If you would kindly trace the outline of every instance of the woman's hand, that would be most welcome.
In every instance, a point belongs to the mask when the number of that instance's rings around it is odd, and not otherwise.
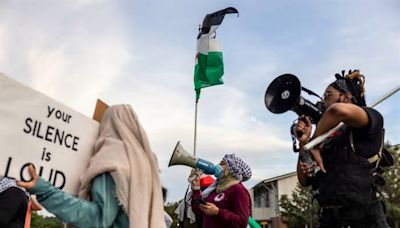
[[[326,171],[324,167],[323,160],[321,156],[320,151],[319,149],[310,149],[310,151],[314,158],[317,164],[320,168],[322,172],[326,173]]]
[[[307,163],[299,161],[301,162],[299,162],[300,168],[301,170],[303,174],[304,174],[308,177],[312,177],[314,175],[315,165],[308,165]]]
[[[28,168],[28,170],[32,178],[32,180],[28,182],[21,181],[17,181],[17,185],[24,188],[28,190],[33,189],[36,184],[39,178],[39,177],[36,172],[32,164],[30,164]]]
[[[200,204],[199,203],[199,207],[203,212],[204,214],[209,215],[217,215],[219,213],[219,209],[215,204],[207,202],[207,204],[206,205]]]
[[[31,195],[30,201],[31,201],[32,210],[35,211],[39,211],[43,209],[42,205],[38,202],[35,196],[36,195]]]
[[[298,121],[296,125],[293,129],[293,130],[294,135],[296,135],[299,141],[304,145],[307,143],[311,135],[312,128],[312,124],[309,118],[303,115],[298,118]]]
[[[188,180],[191,185],[192,190],[199,190],[200,188],[200,181],[201,171],[195,170],[197,169],[192,169],[190,174],[188,178]]]
[[[304,174],[309,177],[313,176],[314,175],[315,167],[318,166],[322,172],[326,173],[326,171],[324,167],[323,160],[320,154],[320,150],[318,149],[311,149],[310,152],[312,156],[313,156],[315,161],[314,160],[312,164],[309,164],[306,162],[300,160],[299,162],[299,166],[303,174]],[[302,152],[300,153],[305,153],[303,152]]]

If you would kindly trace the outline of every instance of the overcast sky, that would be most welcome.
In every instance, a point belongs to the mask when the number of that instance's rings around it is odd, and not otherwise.
[[[264,94],[270,82],[282,73],[291,73],[297,75],[303,86],[321,95],[327,85],[334,80],[334,74],[344,69],[359,69],[366,77],[367,105],[372,103],[400,83],[400,2],[396,0],[330,0],[228,1],[221,0],[183,1],[164,1],[158,0],[136,1],[74,0],[13,1],[3,0],[0,4],[0,72],[5,74],[59,101],[88,116],[92,116],[96,100],[100,98],[109,104],[127,103],[132,105],[148,134],[153,151],[157,154],[160,167],[162,184],[168,188],[168,202],[182,199],[187,186],[188,167],[178,166],[168,168],[169,158],[178,140],[192,153],[195,109],[195,94],[193,88],[194,60],[198,27],[206,14],[231,6],[237,8],[240,13],[239,17],[228,15],[216,33],[223,48],[225,66],[224,85],[203,89],[199,103],[197,156],[218,163],[225,153],[235,153],[249,163],[253,171],[253,178],[244,184],[250,188],[264,179],[295,171],[297,155],[291,151],[289,127],[297,115],[291,111],[280,115],[270,113],[264,106]],[[376,107],[385,117],[386,139],[395,144],[400,143],[400,101],[400,92]]]

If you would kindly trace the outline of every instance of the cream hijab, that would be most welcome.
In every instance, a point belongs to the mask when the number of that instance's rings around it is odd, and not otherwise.
[[[81,180],[79,196],[88,200],[90,192],[92,180],[98,175],[102,173],[109,172],[115,181],[116,187],[115,191],[119,202],[122,206],[129,218],[129,228],[138,227],[165,228],[163,201],[157,163],[151,150],[147,136],[138,119],[135,113],[129,105],[116,105],[108,108],[105,112],[100,125],[100,134],[95,145],[95,151],[88,168]]]

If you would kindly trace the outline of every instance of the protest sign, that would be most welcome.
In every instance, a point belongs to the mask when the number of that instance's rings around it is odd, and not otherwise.
[[[41,93],[30,88],[0,73],[0,171],[0,175],[26,181],[31,180],[27,168],[30,162],[35,166],[36,172],[47,181],[66,192],[76,195],[79,187],[79,178],[86,169],[94,149],[94,144],[98,135],[99,123]]]

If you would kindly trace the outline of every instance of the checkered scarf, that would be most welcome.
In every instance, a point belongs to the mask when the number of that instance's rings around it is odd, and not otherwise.
[[[1,193],[12,187],[18,188],[21,189],[29,198],[29,196],[25,189],[21,187],[20,187],[16,184],[16,180],[10,178],[4,177],[0,177],[0,193]]]
[[[247,164],[241,159],[235,155],[233,154],[226,154],[223,158],[223,159],[226,163],[230,172],[234,177],[240,181],[246,181],[251,178],[252,172],[249,165]]]

